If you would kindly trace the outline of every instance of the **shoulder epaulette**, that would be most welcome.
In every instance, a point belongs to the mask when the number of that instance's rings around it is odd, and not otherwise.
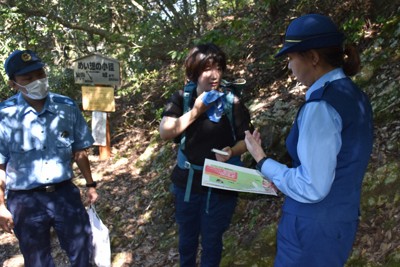
[[[52,100],[56,103],[67,104],[65,105],[75,106],[75,107],[77,106],[75,102],[76,101],[74,101],[70,98],[62,95],[54,94],[52,96]]]

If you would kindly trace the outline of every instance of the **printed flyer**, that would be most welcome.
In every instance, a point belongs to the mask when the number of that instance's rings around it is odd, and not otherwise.
[[[278,196],[277,195],[275,187],[261,175],[261,173],[254,169],[236,166],[231,164],[208,159],[206,159],[203,169],[202,184],[204,186],[228,190],[243,192],[263,194]]]

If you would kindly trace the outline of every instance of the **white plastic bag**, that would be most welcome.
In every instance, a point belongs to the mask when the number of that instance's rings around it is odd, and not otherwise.
[[[90,205],[87,211],[89,216],[93,238],[92,237],[93,249],[93,255],[92,259],[94,264],[99,267],[111,267],[111,251],[109,235],[109,231],[107,227],[103,223],[99,217],[95,209],[94,205]]]

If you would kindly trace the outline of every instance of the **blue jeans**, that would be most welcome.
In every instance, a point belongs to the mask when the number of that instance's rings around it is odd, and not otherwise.
[[[199,238],[201,235],[201,245],[202,249],[201,262],[201,267],[218,267],[221,259],[222,249],[223,245],[222,240],[223,233],[228,229],[237,201],[237,195],[211,193],[209,197],[207,193],[203,194],[191,192],[190,202],[184,202],[185,189],[180,187],[174,186],[176,213],[176,221],[179,227],[179,244],[180,266],[185,267],[189,267],[196,266],[196,258],[199,242]]]
[[[330,267],[343,267],[349,257],[356,233],[358,225],[358,221],[346,222],[340,222],[318,221],[309,218],[296,216],[288,213],[283,213],[278,227],[277,238],[277,253],[274,264],[275,267],[319,267],[323,266]]]
[[[20,250],[24,257],[25,267],[51,267],[55,266],[51,255],[50,236],[50,228],[53,226],[60,242],[61,247],[65,250],[71,262],[71,266],[82,267],[90,266],[90,259],[92,251],[91,244],[91,230],[88,215],[81,201],[79,189],[73,183],[69,183],[52,192],[12,191],[8,191],[7,204],[9,209],[13,216],[15,226],[14,229],[15,234],[19,241]]]

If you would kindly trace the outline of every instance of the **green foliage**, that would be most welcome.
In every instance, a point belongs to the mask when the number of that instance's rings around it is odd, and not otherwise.
[[[363,34],[363,29],[365,22],[364,18],[354,17],[349,17],[349,19],[342,24],[343,29],[346,34],[346,42],[351,43],[356,43],[359,41]]]
[[[68,96],[75,100],[78,104],[82,102],[81,85],[75,84],[74,79],[74,75],[73,70],[68,68],[66,69],[61,69],[55,68],[49,71],[50,75],[49,76],[49,83],[51,90],[56,93]]]
[[[229,236],[224,239],[224,251],[220,266],[223,267],[259,266],[273,266],[274,255],[276,254],[275,246],[276,234],[276,225],[266,225],[256,233],[254,232],[248,232],[248,235],[255,237],[248,243],[240,242],[238,246],[238,236]]]
[[[175,50],[168,52],[168,54],[171,58],[173,61],[182,62],[186,57],[188,53],[189,49],[185,49],[182,51],[177,51]]]
[[[400,265],[400,249],[398,249],[392,253],[388,256],[387,262],[385,266],[388,267],[396,267]]]
[[[145,71],[138,73],[134,73],[130,78],[133,82],[131,86],[129,87],[122,87],[116,91],[116,95],[125,97],[129,95],[134,96],[142,95],[143,91],[141,91],[149,86],[153,85],[153,83],[157,78],[159,74],[156,70],[151,71],[145,70]]]

